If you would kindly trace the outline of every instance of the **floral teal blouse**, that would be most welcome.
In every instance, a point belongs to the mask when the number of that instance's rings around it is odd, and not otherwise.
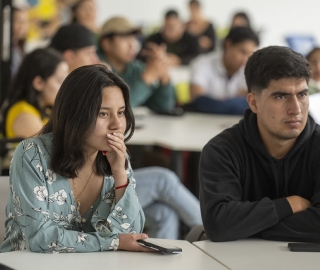
[[[118,235],[122,233],[139,233],[143,230],[145,218],[135,191],[136,182],[133,177],[133,173],[130,164],[126,172],[129,180],[129,184],[122,198],[115,205],[114,180],[112,176],[105,176],[103,186],[100,195],[85,215],[82,217],[77,209],[77,205],[68,179],[50,170],[50,155],[53,145],[52,133],[49,133],[36,138],[32,138],[21,142],[16,149],[11,165],[10,176],[10,193],[6,209],[6,232],[5,239],[0,248],[1,252],[13,251],[27,249],[34,252],[90,252],[112,250],[117,250],[119,242]]]

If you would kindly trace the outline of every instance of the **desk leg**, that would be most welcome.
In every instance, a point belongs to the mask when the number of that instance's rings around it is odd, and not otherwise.
[[[171,156],[171,169],[175,172],[182,182],[183,182],[183,152],[179,151],[172,151]]]

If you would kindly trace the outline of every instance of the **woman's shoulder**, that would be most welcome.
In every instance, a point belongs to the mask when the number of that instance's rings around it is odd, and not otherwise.
[[[22,100],[13,104],[9,110],[9,112],[21,114],[19,113],[30,113],[40,117],[40,113],[39,110],[29,103],[23,100]]]
[[[20,142],[17,148],[18,149],[20,149],[20,151],[24,151],[24,152],[33,148],[33,147],[36,148],[39,153],[44,154],[44,153],[50,155],[52,147],[53,147],[53,140],[52,133],[48,133],[36,137],[32,137],[24,140]]]

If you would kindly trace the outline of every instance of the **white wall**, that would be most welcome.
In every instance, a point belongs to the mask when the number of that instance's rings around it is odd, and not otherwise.
[[[245,10],[249,15],[253,25],[256,30],[261,30],[261,46],[274,45],[286,45],[284,38],[286,35],[299,34],[313,35],[319,45],[320,40],[320,0],[201,0],[205,15],[218,27],[225,27],[229,24],[232,14],[239,10]],[[101,24],[110,17],[116,15],[121,15],[125,16],[133,22],[141,25],[156,24],[161,23],[164,12],[170,8],[174,8],[178,10],[182,18],[187,19],[188,17],[187,0],[96,0],[98,7],[98,23]]]

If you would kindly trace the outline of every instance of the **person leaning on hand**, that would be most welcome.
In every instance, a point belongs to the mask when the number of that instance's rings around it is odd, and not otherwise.
[[[134,133],[134,119],[129,100],[129,88],[122,80],[103,65],[82,66],[70,73],[63,83],[56,98],[50,119],[38,136],[22,141],[17,147],[12,161],[10,177],[10,192],[6,210],[7,219],[5,239],[0,248],[1,252],[27,249],[34,252],[90,252],[111,250],[148,251],[150,250],[139,245],[135,240],[148,238],[146,234],[142,234],[145,218],[135,190],[136,182],[134,178],[125,144]]]
[[[200,203],[205,230],[210,240],[215,241],[227,241],[250,237],[254,237],[271,240],[303,242],[320,242],[320,127],[308,114],[309,101],[308,96],[308,82],[311,74],[309,64],[303,56],[286,47],[270,46],[257,51],[249,58],[245,68],[245,75],[248,91],[247,100],[250,108],[245,112],[244,119],[234,126],[224,131],[209,141],[203,150],[201,155],[199,175],[200,181]]]

